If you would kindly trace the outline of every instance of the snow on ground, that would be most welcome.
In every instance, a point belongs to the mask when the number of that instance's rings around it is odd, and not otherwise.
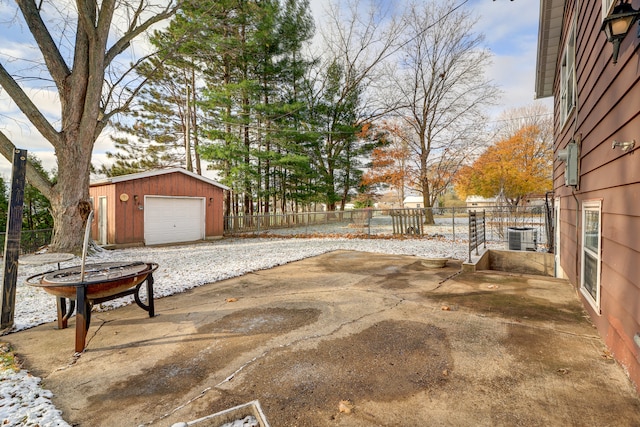
[[[197,286],[239,276],[247,273],[280,265],[337,250],[349,250],[391,254],[412,255],[427,258],[443,257],[464,260],[469,256],[467,242],[455,242],[445,239],[412,239],[402,240],[380,239],[278,239],[248,238],[244,239],[228,239],[198,244],[161,247],[143,247],[100,252],[87,258],[87,263],[118,261],[141,261],[159,263],[159,268],[154,274],[154,296],[158,298],[178,293]],[[16,371],[0,367],[0,423],[4,426],[68,426],[50,400],[52,393],[39,387],[40,379],[32,376],[25,370]],[[13,332],[25,329],[56,320],[56,299],[39,288],[27,285],[25,281],[28,277],[51,270],[57,266],[31,266],[19,265]],[[134,302],[132,296],[102,304],[99,309],[109,309]],[[77,258],[61,264],[61,268],[80,265],[81,260]]]

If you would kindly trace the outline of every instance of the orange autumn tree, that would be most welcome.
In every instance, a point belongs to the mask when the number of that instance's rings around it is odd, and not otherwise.
[[[414,170],[410,165],[411,152],[404,133],[397,125],[386,123],[381,127],[382,135],[381,139],[384,145],[373,150],[371,154],[371,163],[370,168],[362,175],[362,185],[368,187],[379,185],[388,186],[391,190],[395,191],[399,204],[402,204],[404,199],[404,191],[406,187],[411,185]]]
[[[516,207],[523,198],[530,194],[547,192],[552,186],[552,166],[553,162],[551,142],[547,140],[537,126],[525,126],[519,130],[512,136],[502,140],[490,147],[470,166],[465,166],[459,171],[455,180],[455,189],[459,196],[463,198],[469,195],[477,195],[485,197],[501,196],[511,207]]]

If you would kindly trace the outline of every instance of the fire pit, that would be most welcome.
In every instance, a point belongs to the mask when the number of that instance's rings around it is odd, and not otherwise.
[[[89,264],[41,273],[30,277],[26,280],[28,284],[42,288],[47,292],[57,297],[58,301],[58,326],[62,329],[67,327],[67,320],[72,315],[77,302],[75,352],[83,352],[86,342],[86,334],[90,326],[91,310],[93,305],[129,295],[133,295],[137,305],[149,313],[149,317],[154,317],[153,284],[153,278],[152,274],[158,267],[157,263],[134,262],[108,262],[104,263]],[[146,305],[139,296],[141,286],[146,281],[147,299]],[[66,299],[70,300],[68,312]]]
[[[129,295],[133,295],[137,305],[149,313],[149,318],[154,316],[153,284],[154,282],[152,273],[158,268],[158,264],[141,262],[110,262],[90,264],[85,263],[87,255],[92,221],[94,213],[90,211],[86,220],[82,259],[82,264],[79,266],[51,271],[35,275],[25,279],[28,284],[40,287],[57,298],[58,326],[61,330],[67,327],[67,320],[72,315],[77,303],[75,350],[78,354],[83,352],[86,344],[86,335],[90,325],[91,309],[93,305]],[[140,298],[141,285],[146,281],[147,299],[146,305]],[[71,300],[67,311],[67,299]]]
[[[108,262],[104,263],[89,264],[85,266],[84,278],[81,277],[81,267],[79,266],[52,271],[34,277],[40,277],[37,285],[54,296],[75,299],[77,283],[87,283],[87,298],[94,299],[108,297],[137,285],[146,279],[149,273],[157,268],[157,264],[150,264],[142,262]]]

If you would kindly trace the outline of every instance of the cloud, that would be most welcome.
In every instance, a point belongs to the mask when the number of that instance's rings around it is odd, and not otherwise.
[[[503,92],[498,105],[490,113],[495,116],[506,109],[527,105],[534,103],[534,94],[539,2],[531,0],[469,0],[462,6],[479,17],[474,31],[484,34],[487,47],[494,53],[493,63],[487,70],[487,76],[497,84]],[[14,103],[7,99],[6,94],[0,92],[0,129],[8,135],[17,146],[38,154],[43,162],[43,166],[48,170],[56,166],[55,157],[50,146],[26,120],[18,114]],[[16,7],[0,1],[0,14],[5,20],[2,28],[7,29],[10,25],[12,31],[1,31],[0,36],[0,51],[4,57],[28,57],[33,60],[39,59],[39,53],[32,44],[25,44],[25,40],[30,37],[28,29],[16,19]],[[53,88],[47,88],[41,80],[39,89],[30,91],[29,95],[47,117],[55,121],[59,119],[60,110],[59,101]],[[113,145],[106,131],[96,143],[94,151],[94,164],[99,165],[111,162],[106,158],[105,151],[113,151]],[[318,27],[330,0],[311,0],[310,5]],[[0,163],[0,174],[10,177],[11,163],[1,158]],[[144,49],[145,39],[139,39],[137,49]],[[540,100],[552,108],[552,98]],[[399,8],[403,1],[395,1],[391,6]],[[456,6],[465,0],[453,0]]]
[[[537,37],[539,14],[539,2],[535,1],[471,0],[468,7],[479,19],[475,29],[478,33],[484,33],[487,44],[492,47],[494,51],[500,52],[504,49],[520,47],[523,42],[527,44],[532,42],[537,44]]]

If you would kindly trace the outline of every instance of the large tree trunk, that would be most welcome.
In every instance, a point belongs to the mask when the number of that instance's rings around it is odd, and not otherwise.
[[[436,223],[433,216],[433,210],[430,201],[430,191],[429,184],[428,180],[424,180],[422,184],[423,199],[425,218],[424,225],[432,225]]]
[[[433,216],[433,212],[431,208],[430,196],[430,188],[428,175],[427,160],[429,156],[430,150],[424,141],[422,144],[423,149],[422,150],[420,162],[420,179],[421,187],[423,198],[423,203],[425,215],[424,225],[433,225],[435,222]],[[424,136],[422,136],[423,142],[424,140]]]
[[[41,53],[50,76],[43,75],[40,67],[34,67],[38,79],[54,81],[60,101],[61,117],[54,122],[61,127],[54,126],[18,83],[28,81],[29,69],[20,70],[26,75],[17,80],[0,63],[0,84],[33,126],[54,148],[58,163],[57,183],[53,184],[32,165],[27,165],[27,180],[50,200],[54,225],[54,236],[50,247],[54,251],[81,253],[85,222],[91,208],[88,194],[92,151],[96,140],[112,116],[126,109],[140,88],[129,88],[129,96],[120,97],[124,92],[111,90],[119,86],[120,75],[110,74],[109,82],[105,85],[105,71],[114,59],[130,46],[131,41],[154,24],[173,15],[179,5],[169,0],[164,9],[145,9],[145,2],[117,2],[113,0],[77,1],[77,19],[73,38],[64,31],[75,26],[66,13],[58,17],[43,13],[40,2],[17,0],[17,4]],[[111,31],[116,6],[125,10],[121,16],[131,16],[132,23],[122,26],[126,29],[108,48],[107,41],[114,35]],[[0,130],[0,154],[12,160],[13,144]],[[56,40],[65,40],[64,57],[56,44]],[[61,25],[46,26],[45,20],[49,18],[55,23],[60,18]],[[51,35],[48,28],[54,28],[62,33]],[[72,57],[72,64],[65,63],[65,56]],[[67,42],[74,44],[70,53]],[[113,109],[105,111],[108,106]]]
[[[88,191],[90,179],[90,172],[89,168],[93,144],[79,144],[75,141],[64,141],[67,142],[56,149],[59,170],[57,182],[53,188],[53,195],[50,200],[54,225],[51,249],[57,252],[69,252],[79,254],[82,250],[85,222],[92,208],[90,202]]]

